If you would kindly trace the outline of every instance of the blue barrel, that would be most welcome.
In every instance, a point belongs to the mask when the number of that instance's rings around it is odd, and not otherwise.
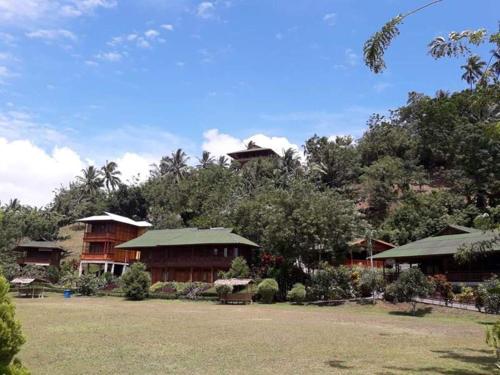
[[[65,290],[64,291],[64,298],[71,298],[72,292],[71,290],[67,289]]]

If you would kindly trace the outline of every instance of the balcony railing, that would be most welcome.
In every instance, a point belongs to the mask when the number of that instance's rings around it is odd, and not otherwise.
[[[111,241],[115,240],[116,236],[116,234],[112,232],[85,232],[83,238],[84,242],[101,241]]]
[[[50,258],[42,257],[22,257],[17,259],[17,263],[20,264],[49,264],[51,263],[51,259]]]
[[[131,250],[119,250],[115,249],[115,250],[104,252],[83,252],[81,255],[81,260],[96,261],[108,261],[124,263],[129,263],[138,260],[138,252]]]
[[[370,260],[360,259],[349,259],[344,262],[345,267],[346,266],[353,267],[359,266],[360,267],[371,267],[371,263]],[[373,260],[373,266],[376,268],[382,268],[384,265],[384,261],[377,260]]]

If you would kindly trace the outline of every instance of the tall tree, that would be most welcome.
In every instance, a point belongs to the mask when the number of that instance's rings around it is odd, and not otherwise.
[[[101,169],[104,184],[108,192],[113,191],[122,183],[120,178],[121,172],[117,169],[119,165],[113,161],[110,162],[106,161],[105,165]]]
[[[202,157],[198,159],[199,162],[198,167],[202,168],[206,168],[209,166],[214,164],[215,160],[211,155],[212,154],[208,151],[203,151],[202,153]]]
[[[470,86],[471,90],[473,89],[473,85],[480,80],[483,75],[483,71],[486,64],[484,61],[481,61],[479,56],[473,55],[468,58],[466,64],[461,66],[464,72],[461,78],[467,82]]]
[[[161,159],[160,164],[159,170],[161,175],[165,175],[173,177],[176,182],[178,182],[187,175],[189,168],[187,164],[189,158],[185,152],[181,149],[177,149],[176,151],[171,154],[171,156],[166,156]]]
[[[92,196],[96,195],[99,190],[103,187],[103,180],[101,172],[93,166],[89,166],[88,168],[82,170],[82,176],[77,176],[77,180],[81,185],[83,191],[85,195]]]

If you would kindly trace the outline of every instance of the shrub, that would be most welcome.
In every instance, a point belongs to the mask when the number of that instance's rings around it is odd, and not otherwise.
[[[454,295],[452,290],[452,286],[450,282],[448,282],[447,277],[443,274],[437,274],[430,278],[434,286],[435,290],[444,301],[446,305],[454,299]]]
[[[248,278],[250,275],[250,269],[244,257],[239,256],[233,259],[230,269],[225,273],[223,273],[223,277],[226,278]]]
[[[54,284],[58,283],[60,279],[61,275],[61,273],[58,267],[54,266],[48,266],[46,270],[46,276],[48,280],[49,281]]]
[[[149,291],[151,293],[153,293],[160,292],[163,287],[164,287],[166,283],[158,281],[150,286]]]
[[[16,263],[7,263],[0,266],[0,275],[2,275],[9,281],[13,279],[18,275],[20,274],[20,270],[21,270],[20,266]]]
[[[469,287],[462,287],[461,290],[462,290],[460,294],[455,295],[455,300],[460,303],[469,304],[471,304],[475,302],[476,297],[473,288]]]
[[[478,286],[478,290],[477,291],[484,306],[485,312],[489,313],[498,314],[500,311],[500,280],[495,276],[488,280]]]
[[[125,293],[126,297],[132,300],[142,300],[148,296],[149,290],[151,283],[150,275],[146,270],[146,266],[142,263],[138,262],[131,265],[129,269],[122,277],[123,284],[123,289]]]
[[[287,293],[287,299],[292,302],[299,304],[303,303],[306,297],[306,290],[304,285],[300,283],[295,283],[297,284],[294,284],[292,289]]]
[[[14,360],[14,356],[18,353],[25,340],[24,336],[22,335],[20,323],[15,318],[15,308],[10,299],[8,294],[9,290],[9,284],[6,278],[0,275],[0,372],[3,374],[24,374],[29,373],[22,366],[18,360]]]
[[[63,286],[65,289],[69,289],[73,290],[77,288],[77,283],[79,279],[80,278],[73,273],[68,273],[61,277],[59,281],[59,285]]]
[[[361,276],[359,280],[359,293],[364,297],[373,296],[373,301],[375,304],[375,294],[382,291],[385,283],[383,276],[380,271],[370,269],[366,269],[361,272]]]
[[[32,278],[48,279],[47,278],[47,271],[46,267],[35,265],[28,264],[21,268],[19,275],[23,277]]]
[[[279,290],[279,287],[277,282],[273,279],[268,278],[259,283],[258,287],[257,292],[261,297],[262,302],[265,303],[271,303],[274,301],[274,297]]]
[[[342,266],[336,268],[324,263],[320,268],[311,278],[309,293],[312,299],[327,300],[347,298],[351,298],[355,296],[355,291],[353,285],[353,276],[351,271],[348,267]]]
[[[226,285],[225,284],[221,285],[217,285],[215,289],[216,289],[216,292],[219,298],[220,299],[232,293],[233,289],[234,288],[230,285]]]
[[[401,273],[398,279],[394,284],[395,285],[394,290],[396,298],[396,302],[407,302],[412,304],[412,314],[415,315],[416,311],[416,304],[415,297],[425,298],[434,291],[432,284],[420,270],[416,268],[411,268]]]
[[[99,280],[95,275],[91,274],[83,274],[76,280],[76,288],[78,293],[84,296],[88,296],[95,295],[98,289],[99,285]]]
[[[210,284],[201,282],[191,282],[193,283],[188,283],[182,292],[182,295],[189,299],[197,299],[204,291],[208,290],[211,286]]]
[[[497,367],[500,367],[499,365],[500,357],[500,321],[498,321],[492,326],[487,328],[486,335],[486,342],[488,346],[492,347],[495,352],[496,357],[497,361]]]
[[[397,303],[397,287],[395,283],[393,283],[386,286],[384,292],[384,299],[389,302],[393,303]]]

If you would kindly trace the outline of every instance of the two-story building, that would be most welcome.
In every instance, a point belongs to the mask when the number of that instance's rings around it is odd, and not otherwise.
[[[17,263],[22,267],[26,265],[51,266],[59,267],[61,260],[67,255],[67,251],[56,242],[50,241],[27,241],[19,244],[14,250],[18,255],[17,258]]]
[[[142,235],[152,225],[144,221],[135,221],[129,218],[106,212],[104,215],[93,216],[77,220],[85,224],[85,229],[83,239],[83,248],[81,253],[79,273],[81,275],[83,271],[88,271],[91,265],[96,265],[102,272],[110,272],[116,275],[121,275],[129,264],[139,260],[141,254],[135,249],[118,249],[117,245],[121,244]]]
[[[137,238],[117,246],[116,249],[127,251],[137,251],[141,253],[140,259],[146,266],[151,275],[153,283],[159,281],[176,281],[180,282],[197,281],[213,283],[216,279],[219,271],[227,271],[230,267],[232,260],[241,255],[250,262],[253,250],[260,247],[253,242],[232,232],[232,229],[224,228],[199,229],[195,228],[178,229],[150,230]]]

